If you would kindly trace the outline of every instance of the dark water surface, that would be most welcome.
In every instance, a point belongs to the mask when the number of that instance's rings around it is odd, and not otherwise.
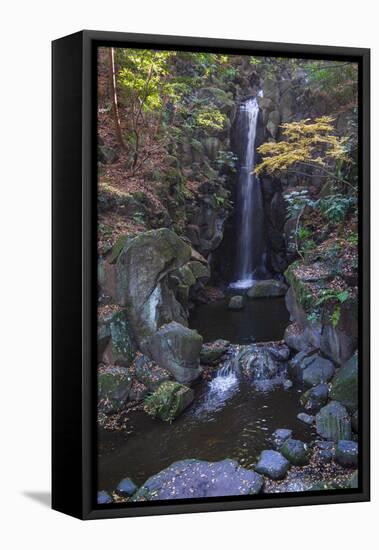
[[[237,459],[241,465],[249,467],[256,461],[260,452],[266,448],[273,448],[269,438],[273,431],[278,428],[289,428],[294,430],[294,436],[306,442],[311,440],[312,429],[296,419],[296,415],[300,411],[299,402],[300,390],[292,389],[287,391],[279,389],[267,394],[259,393],[255,391],[248,380],[238,373],[231,372],[229,376],[222,378],[216,377],[210,382],[205,382],[196,389],[197,395],[194,404],[171,424],[153,419],[143,412],[135,412],[131,414],[128,429],[123,432],[99,432],[99,489],[113,490],[123,477],[130,477],[139,485],[152,475],[167,467],[175,461],[188,458],[193,458],[216,461],[226,458]]]
[[[282,340],[285,329],[289,323],[289,316],[284,297],[276,298],[247,299],[244,308],[240,310],[228,310],[229,299],[222,300],[214,303],[199,306],[191,312],[189,323],[191,328],[195,329],[202,335],[205,342],[209,342],[221,338],[236,344],[244,344],[276,340]]]

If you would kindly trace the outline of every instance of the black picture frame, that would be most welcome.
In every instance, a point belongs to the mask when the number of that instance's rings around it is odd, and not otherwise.
[[[370,497],[370,262],[369,256],[370,190],[370,49],[200,38],[120,33],[85,30],[52,42],[53,122],[52,126],[53,188],[53,256],[52,403],[52,508],[81,519],[87,519],[292,506],[368,501]],[[358,489],[237,497],[152,503],[118,504],[102,506],[96,504],[96,360],[96,228],[96,50],[97,46],[142,47],[201,51],[355,61],[359,66],[359,156],[360,178],[359,203],[359,360],[360,367],[359,404],[360,415],[359,484]]]

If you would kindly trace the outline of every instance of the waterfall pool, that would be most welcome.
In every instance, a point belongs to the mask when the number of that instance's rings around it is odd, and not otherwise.
[[[198,306],[191,312],[189,324],[191,329],[195,329],[203,336],[204,342],[210,342],[220,338],[225,339],[234,344],[249,344],[247,343],[281,340],[289,323],[289,314],[283,297],[271,298],[247,299],[244,309],[238,310],[228,310],[228,299],[222,300],[212,303]]]
[[[138,486],[149,477],[157,473],[176,461],[189,458],[217,461],[226,458],[236,459],[241,465],[248,467],[254,464],[262,450],[272,448],[270,436],[278,428],[291,428],[294,432],[294,437],[306,442],[312,441],[312,428],[299,421],[295,416],[300,412],[299,397],[302,390],[294,388],[290,390],[278,389],[269,393],[261,393],[254,390],[250,382],[242,376],[226,366],[226,370],[222,373],[215,374],[212,380],[202,382],[195,388],[196,396],[194,403],[171,424],[156,420],[141,411],[131,413],[127,429],[121,432],[99,431],[98,487],[102,490],[114,490],[120,480],[125,477],[131,477]]]

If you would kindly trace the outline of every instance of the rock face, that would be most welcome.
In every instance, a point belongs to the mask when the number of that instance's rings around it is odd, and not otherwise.
[[[318,434],[325,439],[336,441],[343,440],[349,440],[351,436],[351,422],[350,417],[345,407],[340,403],[336,401],[332,401],[322,408],[316,416],[316,429]]]
[[[98,411],[108,414],[116,413],[124,408],[128,400],[129,394],[132,384],[132,379],[127,368],[121,367],[109,367],[100,370],[98,374]]]
[[[340,440],[336,447],[336,461],[340,464],[344,466],[357,466],[358,462],[358,446],[357,442],[346,440]]]
[[[164,382],[172,379],[173,377],[170,372],[166,370],[161,368],[152,361],[149,361],[149,359],[143,355],[139,355],[135,360],[134,364],[135,368],[135,375],[138,381],[144,385],[149,392],[154,392]]]
[[[351,357],[357,347],[358,336],[357,315],[357,297],[351,296],[340,305],[340,312],[338,321],[335,326],[330,321],[330,315],[321,313],[316,321],[309,321],[309,315],[313,313],[313,308],[318,299],[314,297],[315,284],[317,281],[317,291],[323,288],[327,288],[328,281],[334,277],[330,267],[320,261],[306,267],[299,262],[293,262],[285,272],[286,279],[290,287],[286,295],[286,303],[292,323],[285,332],[285,340],[289,346],[299,351],[311,348],[319,349],[322,355],[330,359],[337,364],[343,364]]]
[[[194,398],[194,394],[193,390],[176,382],[167,381],[162,383],[156,391],[145,399],[144,406],[145,411],[152,416],[168,422],[172,421],[186,408],[191,404]]]
[[[200,356],[200,361],[202,364],[213,365],[217,364],[228,349],[230,344],[227,340],[219,339],[213,342],[204,344],[201,349]]]
[[[202,337],[194,330],[189,329],[176,322],[172,322],[163,326],[154,334],[143,342],[141,346],[144,353],[162,368],[170,372],[178,382],[186,384],[195,380],[200,374],[199,360],[202,343]]]
[[[117,284],[117,300],[120,305],[127,306],[128,313],[134,334],[138,343],[155,332],[163,324],[174,320],[186,325],[187,321],[186,311],[183,306],[176,298],[174,292],[170,287],[168,275],[185,265],[191,259],[191,247],[176,235],[173,231],[164,228],[141,233],[134,237],[127,238],[116,262]]]
[[[355,411],[358,406],[358,360],[357,355],[354,355],[341,367],[333,379],[331,385],[331,398],[340,402],[350,411]]]
[[[255,282],[253,286],[248,290],[247,294],[249,298],[267,298],[271,297],[284,296],[286,293],[288,288],[286,284],[276,280],[272,279],[268,280],[264,280]]]
[[[192,459],[177,461],[164,470],[148,479],[133,497],[133,501],[199,498],[258,494],[261,490],[264,481],[256,472],[242,468],[236,461],[228,459],[215,463]]]
[[[258,462],[255,468],[258,473],[265,475],[270,478],[275,480],[282,479],[285,475],[290,465],[289,461],[280,453],[276,451],[270,450],[264,450],[261,454]]]
[[[306,445],[301,441],[290,438],[288,438],[284,443],[280,450],[281,453],[291,464],[300,466],[308,463],[308,451]]]

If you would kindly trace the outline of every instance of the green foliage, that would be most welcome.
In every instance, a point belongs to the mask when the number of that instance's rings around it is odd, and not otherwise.
[[[341,223],[345,218],[348,212],[351,207],[356,205],[357,200],[355,196],[344,195],[340,194],[335,194],[322,198],[318,201],[317,205],[323,215],[330,221],[336,223]]]
[[[217,157],[214,162],[216,166],[219,170],[223,169],[225,166],[230,172],[235,173],[236,171],[236,166],[238,159],[238,157],[231,151],[219,151],[217,155]]]

